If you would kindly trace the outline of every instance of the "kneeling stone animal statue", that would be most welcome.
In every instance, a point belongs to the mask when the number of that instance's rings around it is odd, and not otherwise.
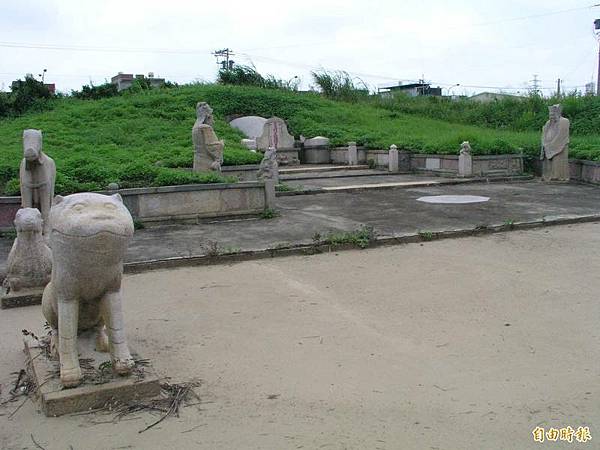
[[[9,292],[16,291],[26,288],[43,288],[49,282],[52,264],[52,255],[42,235],[43,229],[43,220],[40,211],[34,208],[22,208],[17,211],[14,222],[17,234],[7,260],[7,272],[4,284]]]
[[[128,243],[134,232],[133,221],[119,194],[110,196],[91,193],[80,193],[64,197],[56,196],[50,211],[50,240],[53,256],[53,265],[50,283],[45,288],[42,301],[43,314],[52,328],[52,345],[55,350],[57,339],[61,383],[66,387],[75,387],[83,380],[78,358],[77,337],[81,331],[96,329],[96,351],[110,351],[113,370],[120,375],[128,375],[134,365],[126,340],[121,303],[121,282],[123,270],[123,260]]]

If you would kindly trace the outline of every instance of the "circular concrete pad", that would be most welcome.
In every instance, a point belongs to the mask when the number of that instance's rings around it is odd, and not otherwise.
[[[468,195],[440,195],[438,196],[426,196],[418,198],[417,201],[428,203],[439,204],[463,204],[474,203],[487,202],[489,199],[489,197],[478,196]]]

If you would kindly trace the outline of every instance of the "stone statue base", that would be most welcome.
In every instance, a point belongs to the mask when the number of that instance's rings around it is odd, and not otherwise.
[[[7,293],[4,289],[0,289],[0,308],[5,309],[21,307],[41,304],[41,301],[44,287],[40,288],[29,288]]]
[[[570,171],[568,157],[568,151],[566,150],[555,156],[551,159],[544,158],[542,162],[542,181],[569,181],[570,177]]]
[[[51,358],[44,338],[40,337],[38,341],[28,335],[25,339],[25,350],[27,361],[27,370],[36,386],[36,396],[45,415],[50,417],[103,408],[118,402],[126,402],[134,399],[152,397],[160,394],[160,386],[159,379],[155,374],[151,367],[137,363],[129,377],[122,377],[114,374],[109,366],[110,360],[110,353],[95,352],[95,332],[81,334],[78,339],[80,360],[84,377],[83,383],[75,388],[65,389],[61,384],[59,372],[59,361]]]

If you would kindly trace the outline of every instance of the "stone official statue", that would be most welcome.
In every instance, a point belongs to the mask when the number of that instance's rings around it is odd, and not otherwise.
[[[196,109],[197,119],[192,130],[192,135],[194,146],[194,154],[193,171],[220,171],[223,160],[223,151],[224,143],[218,139],[213,129],[213,123],[212,108],[205,102],[198,102]]]
[[[43,233],[47,238],[49,227],[49,213],[54,195],[54,190],[56,174],[55,162],[42,151],[42,134],[41,130],[27,129],[23,131],[23,141],[24,157],[20,166],[20,178],[21,204],[22,208],[37,208],[41,213],[43,221]]]
[[[549,112],[550,120],[543,126],[542,141],[542,146],[540,158],[542,161],[542,179],[545,181],[555,180],[560,181],[568,181],[570,175],[568,157],[569,131],[570,123],[568,119],[561,117],[562,107],[557,104],[549,107]]]

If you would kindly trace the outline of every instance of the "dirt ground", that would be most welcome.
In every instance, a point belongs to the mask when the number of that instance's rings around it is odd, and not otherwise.
[[[9,419],[18,402],[0,409],[0,448],[5,449],[327,449],[465,449],[598,448],[600,411],[600,301],[600,224],[592,223],[384,248],[145,273],[125,277],[125,309],[131,346],[153,362],[160,375],[172,377],[174,382],[200,379],[201,405],[185,408],[180,414],[143,433],[137,433],[157,418],[147,413],[113,424],[109,414],[45,418],[29,400]],[[23,366],[20,329],[43,330],[40,307],[0,311],[0,381],[4,399],[15,371]],[[534,443],[532,431],[536,427],[589,426],[593,440],[587,443]]]

